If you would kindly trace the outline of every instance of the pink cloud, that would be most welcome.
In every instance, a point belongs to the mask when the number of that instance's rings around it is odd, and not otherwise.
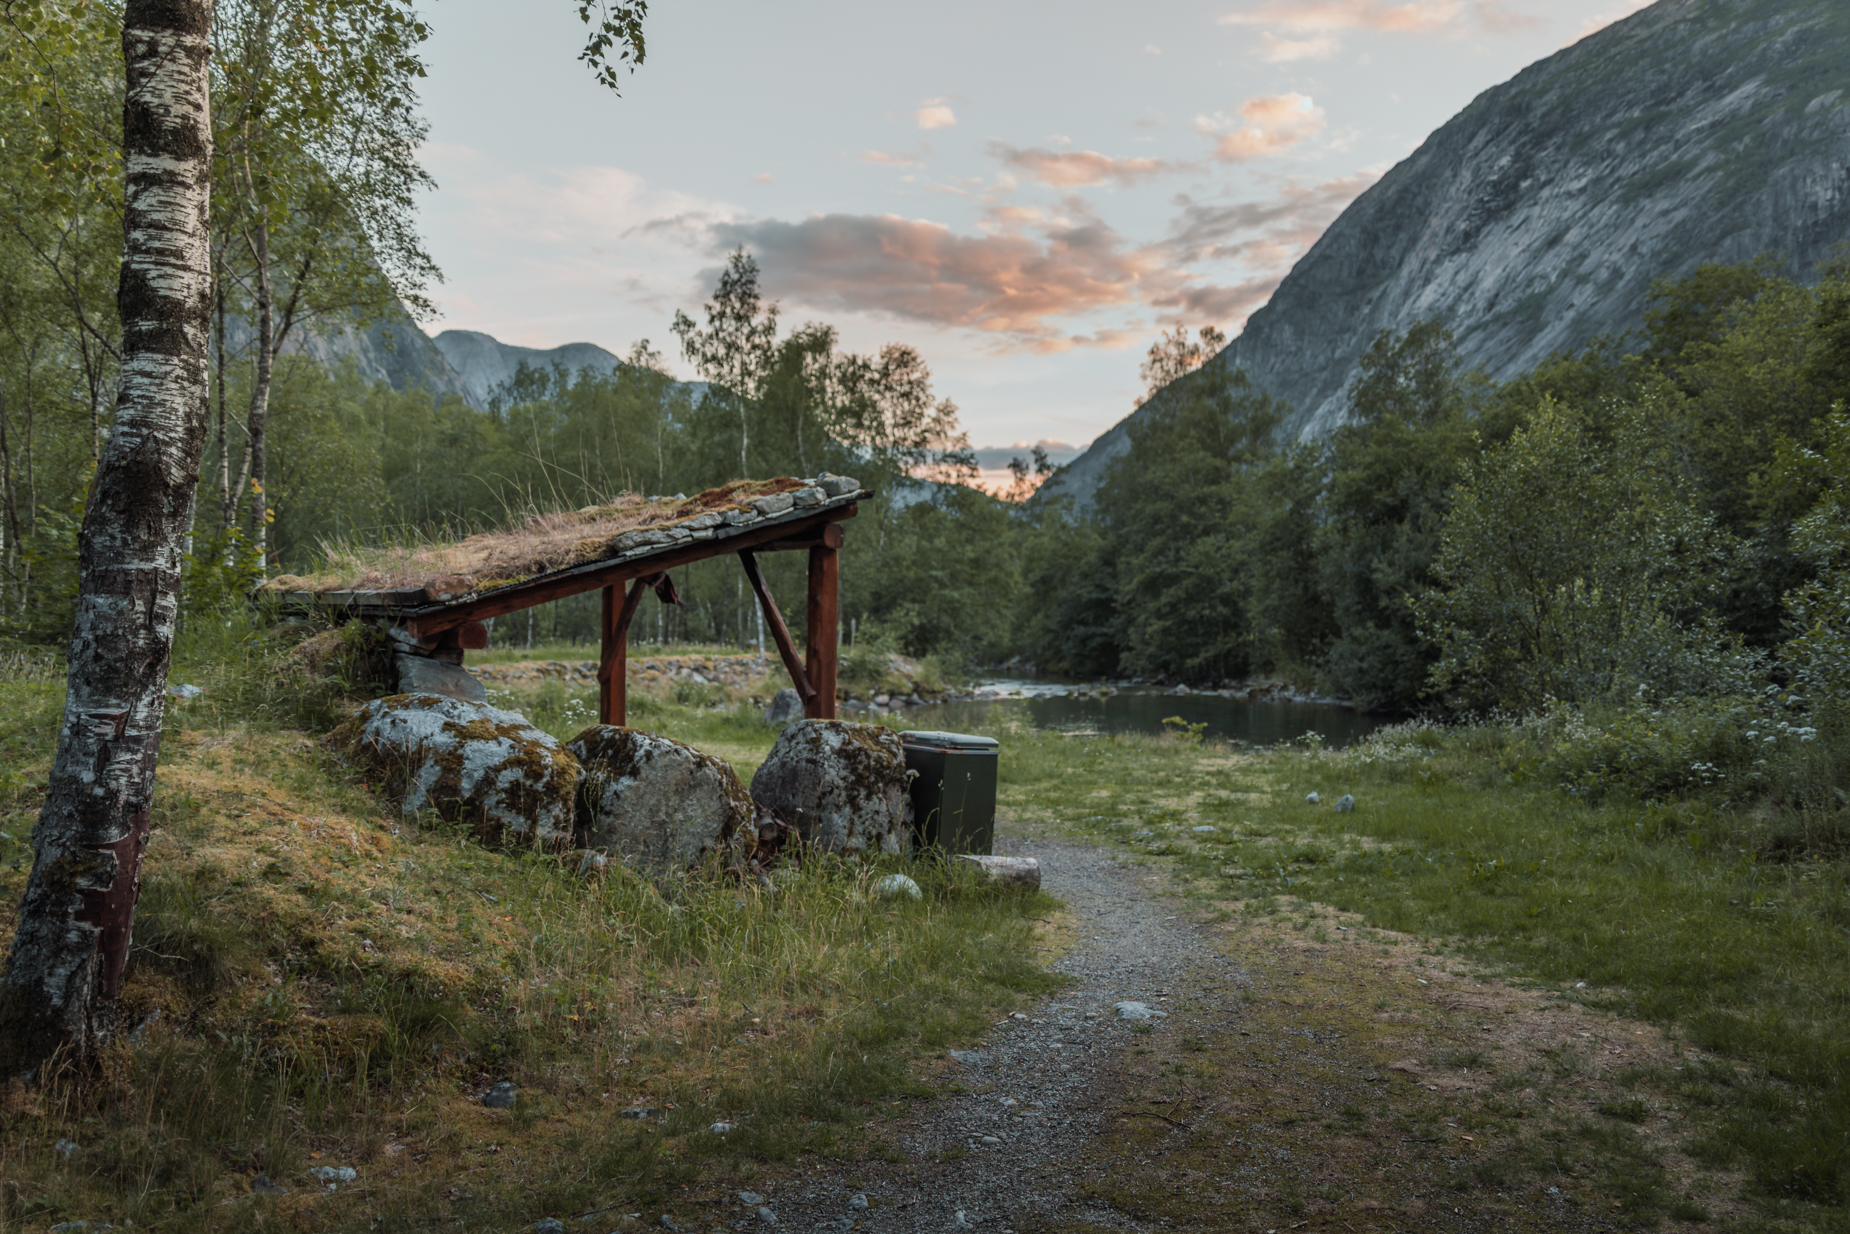
[[[990,153],[1004,164],[1046,185],[1067,188],[1115,182],[1128,185],[1141,180],[1179,170],[1178,165],[1152,158],[1115,158],[1093,151],[1053,151],[1042,148],[1017,148],[998,141],[990,145]]]
[[[799,222],[720,223],[712,234],[723,249],[743,244],[759,256],[767,291],[822,308],[879,312],[923,322],[1016,336],[1019,341],[1068,345],[1051,320],[1099,309],[1133,305],[1152,280],[1166,285],[1173,277],[1156,253],[1127,248],[1119,235],[1095,219],[1044,223],[1039,238],[1015,230],[986,235],[958,235],[941,224],[898,216],[818,215]]]
[[[1031,207],[996,205],[984,217],[980,232],[962,235],[939,223],[896,216],[819,215],[800,221],[714,222],[707,233],[716,250],[745,246],[758,255],[767,293],[825,311],[869,312],[992,335],[1005,347],[1055,351],[1078,347],[1118,348],[1135,345],[1142,335],[1119,324],[1088,323],[1087,333],[1076,332],[1061,322],[1091,314],[1156,309],[1167,319],[1220,322],[1236,329],[1343,208],[1379,176],[1374,172],[1311,184],[1287,183],[1273,199],[1203,204],[1184,196],[1168,237],[1150,244],[1134,244],[1088,212],[1083,202],[1069,197],[1058,216]],[[1239,262],[1250,276],[1228,285],[1206,281],[1188,268],[1203,262]]]
[[[1215,138],[1213,157],[1222,161],[1243,161],[1282,151],[1320,132],[1327,124],[1324,112],[1307,96],[1295,92],[1276,96],[1256,96],[1243,103],[1238,112],[1247,123],[1230,131],[1224,131],[1231,121],[1225,116],[1199,117],[1196,122],[1197,131]]]
[[[1487,32],[1499,34],[1530,28],[1543,20],[1515,10],[1506,0],[1307,0],[1263,0],[1253,8],[1220,17],[1221,24],[1275,26],[1300,32],[1358,30],[1419,34],[1458,29],[1473,21]]]
[[[944,99],[932,99],[924,102],[914,113],[919,130],[932,130],[956,126],[957,121],[954,112]]]
[[[1252,9],[1221,17],[1221,24],[1282,26],[1300,30],[1366,29],[1418,33],[1442,29],[1458,23],[1467,11],[1463,0],[1407,0],[1403,3],[1387,3],[1382,0],[1266,0]]]

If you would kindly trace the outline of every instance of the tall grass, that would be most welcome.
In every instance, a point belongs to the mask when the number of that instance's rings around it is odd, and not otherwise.
[[[708,870],[656,881],[619,866],[587,878],[576,861],[484,850],[453,828],[392,815],[318,749],[277,669],[282,653],[262,638],[227,630],[222,647],[202,638],[183,664],[207,695],[172,709],[121,1029],[103,1068],[0,1110],[0,1175],[20,1189],[0,1221],[35,1228],[74,1220],[175,1229],[425,1230],[435,1214],[466,1229],[528,1227],[537,1217],[649,1204],[702,1170],[748,1173],[755,1163],[842,1142],[885,1104],[930,1091],[919,1058],[973,1037],[995,1013],[1056,984],[1034,959],[1033,932],[1051,900],[993,889],[968,872],[919,861],[904,866],[923,898],[883,898],[873,880],[902,866],[813,858],[761,886]],[[28,778],[43,778],[58,715],[56,680],[0,680],[0,740],[16,742]],[[755,717],[653,700],[661,725],[755,760],[776,735]],[[25,878],[25,848],[0,848],[0,898],[16,895]],[[0,797],[0,831],[23,836],[35,798]],[[354,1166],[361,1181],[331,1193],[306,1171],[321,1164]],[[513,1110],[486,1110],[477,1098],[499,1080],[519,1086]],[[280,1197],[252,1192],[261,1175],[293,1193]],[[630,1107],[656,1110],[653,1118],[619,1118]],[[738,1124],[728,1136],[706,1130],[718,1120]]]

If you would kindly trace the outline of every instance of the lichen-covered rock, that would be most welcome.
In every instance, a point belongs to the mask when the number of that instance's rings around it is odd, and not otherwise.
[[[399,654],[395,657],[400,694],[438,694],[473,703],[486,703],[486,693],[479,681],[463,667],[424,656]]]
[[[367,772],[406,813],[432,808],[447,821],[469,824],[483,843],[521,844],[558,849],[571,847],[580,764],[558,741],[513,712],[434,694],[399,694],[369,702],[329,736],[329,746]]]
[[[689,868],[717,849],[743,847],[748,852],[756,837],[754,804],[731,766],[722,760],[656,734],[623,727],[596,725],[579,734],[566,747],[584,768],[580,791],[580,821],[588,832],[586,843],[640,869],[659,874]]]
[[[751,797],[795,824],[803,839],[828,851],[849,854],[880,851],[898,853],[904,835],[907,775],[900,734],[881,726],[818,720],[795,723],[784,730],[751,782]]]

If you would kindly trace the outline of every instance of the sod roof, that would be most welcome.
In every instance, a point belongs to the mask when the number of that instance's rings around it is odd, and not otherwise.
[[[282,574],[263,582],[256,593],[295,602],[353,603],[388,593],[393,604],[446,603],[585,566],[642,558],[698,540],[724,540],[739,532],[785,522],[799,522],[830,508],[849,504],[866,495],[853,479],[825,474],[812,480],[786,477],[757,481],[738,481],[689,496],[651,498],[627,495],[609,504],[534,516],[511,528],[472,535],[458,540],[375,547],[329,547],[326,567],[310,575]]]

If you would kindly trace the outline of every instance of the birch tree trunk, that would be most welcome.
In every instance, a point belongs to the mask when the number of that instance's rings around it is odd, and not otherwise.
[[[274,292],[270,265],[269,228],[260,216],[251,228],[250,243],[255,269],[259,334],[255,376],[246,421],[249,443],[249,466],[252,537],[251,543],[259,572],[266,569],[267,495],[265,491],[267,476],[267,415],[276,353]]]
[[[170,650],[179,596],[182,541],[188,529],[205,432],[212,288],[208,228],[211,146],[207,59],[214,0],[128,0],[122,25],[127,88],[124,114],[125,240],[118,292],[123,349],[114,423],[101,455],[82,524],[79,596],[69,652],[68,696],[48,795],[33,834],[34,866],[22,901],[0,1009],[0,1075],[36,1079],[54,1057],[81,1061],[109,1037],[127,954],[150,815]]]

